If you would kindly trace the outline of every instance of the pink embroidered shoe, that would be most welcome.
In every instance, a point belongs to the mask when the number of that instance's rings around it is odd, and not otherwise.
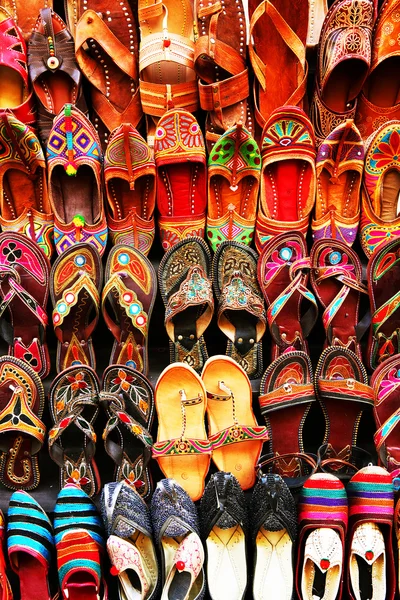
[[[195,594],[194,585],[203,568],[204,558],[204,549],[197,533],[192,532],[181,542],[175,554],[174,561],[168,574],[163,589],[161,600],[168,600],[175,597],[178,590],[182,594],[178,597],[186,598],[190,598],[190,591]]]

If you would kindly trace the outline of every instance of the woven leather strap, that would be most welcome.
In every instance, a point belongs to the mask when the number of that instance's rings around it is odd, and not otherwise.
[[[152,116],[162,117],[166,111],[173,108],[186,110],[195,113],[199,108],[198,84],[196,80],[191,81],[184,83],[167,84],[151,83],[140,80],[140,94],[143,112]]]

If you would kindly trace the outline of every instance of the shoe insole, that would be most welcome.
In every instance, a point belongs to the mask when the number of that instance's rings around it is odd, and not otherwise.
[[[289,159],[282,161],[276,162],[266,167],[262,175],[264,184],[265,194],[261,202],[266,202],[268,209],[267,214],[273,219],[278,221],[291,222],[300,220],[308,211],[312,172],[311,165],[306,161],[294,159]]]
[[[370,102],[375,105],[381,107],[391,107],[400,102],[400,56],[393,56],[382,61],[371,73],[368,78],[365,88],[365,93]]]
[[[386,172],[384,176],[381,188],[380,207],[380,211],[376,211],[378,216],[384,221],[389,223],[398,218],[399,214],[400,190],[400,172],[393,169]]]
[[[154,176],[144,176],[136,179],[134,183],[134,189],[131,191],[128,181],[120,178],[114,178],[108,181],[108,189],[113,201],[113,218],[121,220],[125,219],[130,213],[134,212],[141,218],[148,220],[153,212],[154,208],[154,195],[153,191],[154,185]]]
[[[21,105],[26,99],[24,92],[25,88],[21,75],[13,68],[5,66],[0,66],[0,80],[2,83],[0,86],[0,110],[16,108]]]
[[[181,312],[175,315],[172,319],[174,326],[174,336],[175,342],[179,341],[188,351],[191,351],[198,340],[196,323],[207,305],[203,304],[199,306],[189,306]]]
[[[110,364],[119,363],[119,357],[124,345],[130,342],[132,345],[132,359],[136,364],[138,370],[143,371],[143,363],[147,364],[147,343],[146,338],[140,330],[133,326],[131,318],[127,315],[124,307],[122,307],[119,301],[119,293],[113,288],[107,296],[107,302],[109,302],[112,308],[116,322],[120,328],[120,335],[119,340],[115,339],[110,359]]]
[[[348,103],[356,98],[360,91],[360,84],[362,84],[369,67],[366,62],[358,59],[347,59],[338,64],[332,72],[324,86],[322,99],[328,108],[333,111],[340,113],[346,112],[349,108]]]
[[[92,225],[96,223],[100,216],[100,207],[103,200],[100,196],[93,171],[89,166],[85,165],[79,166],[76,176],[68,176],[63,166],[57,165],[52,171],[50,183],[55,210],[61,222],[67,224],[71,223],[74,217],[78,214],[83,216],[87,224]]]
[[[47,578],[48,573],[42,564],[35,558],[24,552],[25,553],[19,553],[19,566],[18,575],[20,583],[21,600],[50,600],[50,597]]]
[[[229,211],[228,206],[233,205],[237,214],[246,219],[254,218],[255,215],[249,214],[250,210],[255,213],[256,205],[252,190],[258,187],[254,188],[255,178],[248,176],[241,179],[237,184],[237,189],[232,191],[229,181],[223,177],[218,175],[211,176],[210,189],[210,196],[208,200],[208,217],[212,219],[218,219],[226,215]]]
[[[91,364],[93,357],[92,338],[86,339],[85,330],[94,316],[93,300],[86,288],[82,288],[78,295],[77,303],[72,307],[69,313],[64,319],[62,325],[62,342],[58,341],[58,349],[60,364],[62,364],[68,352],[70,344],[75,341],[79,344],[79,353],[70,360],[80,361],[84,364]]]
[[[185,217],[193,215],[200,215],[205,212],[207,198],[204,192],[205,188],[205,172],[204,165],[199,163],[193,164],[187,162],[183,164],[169,164],[168,167],[164,167],[159,170],[157,189],[157,204],[159,211],[162,216],[180,217]]]
[[[27,206],[30,206],[36,210],[43,212],[43,173],[42,169],[38,169],[35,175],[28,176],[26,172],[16,169],[9,169],[4,173],[3,180],[3,194],[1,200],[1,216],[7,220],[12,220],[16,219],[23,213]]]
[[[319,199],[316,204],[315,219],[318,220],[329,213],[333,209],[339,217],[350,218],[354,217],[357,213],[359,209],[359,195],[360,173],[350,170],[344,172],[339,175],[335,183],[330,182],[332,175],[324,168],[319,176],[317,191]]]
[[[207,551],[207,578],[210,596],[214,600],[242,600],[247,581],[246,549],[244,533],[240,525],[226,529],[222,529],[215,525],[209,535],[206,541]]]
[[[70,576],[67,583],[66,589],[68,589],[68,600],[98,600],[99,596],[96,592],[96,586],[94,582],[95,581],[91,581],[91,577],[88,572],[81,572],[77,571]]]
[[[271,596],[271,589],[273,593],[274,600],[291,600],[293,591],[293,559],[292,555],[293,545],[289,535],[285,529],[275,532],[268,531],[263,525],[257,534],[256,543],[256,551],[255,568],[253,584],[253,594],[254,600],[269,600]]]

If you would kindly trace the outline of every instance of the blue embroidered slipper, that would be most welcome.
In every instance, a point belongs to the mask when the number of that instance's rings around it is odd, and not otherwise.
[[[21,600],[51,600],[52,596],[49,589],[48,575],[54,544],[52,525],[47,515],[38,503],[27,492],[19,490],[12,494],[8,511],[8,523],[7,527],[8,537],[7,544],[10,563],[13,570],[17,573],[20,583],[20,594]]]

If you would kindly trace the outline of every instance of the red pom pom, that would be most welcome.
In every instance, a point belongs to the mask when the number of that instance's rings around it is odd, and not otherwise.
[[[374,555],[373,551],[372,550],[368,550],[367,552],[366,550],[365,557],[367,561],[371,561],[373,559]]]
[[[322,570],[326,570],[328,569],[330,565],[330,561],[327,559],[322,559],[320,562],[320,566]]]
[[[117,568],[113,565],[110,570],[111,575],[116,576],[120,575],[119,574],[119,572]]]
[[[164,39],[163,41],[163,45],[166,49],[167,48],[170,46],[171,42],[169,39]]]
[[[185,569],[185,562],[183,561],[177,561],[176,566],[177,570],[181,572],[182,571]]]

